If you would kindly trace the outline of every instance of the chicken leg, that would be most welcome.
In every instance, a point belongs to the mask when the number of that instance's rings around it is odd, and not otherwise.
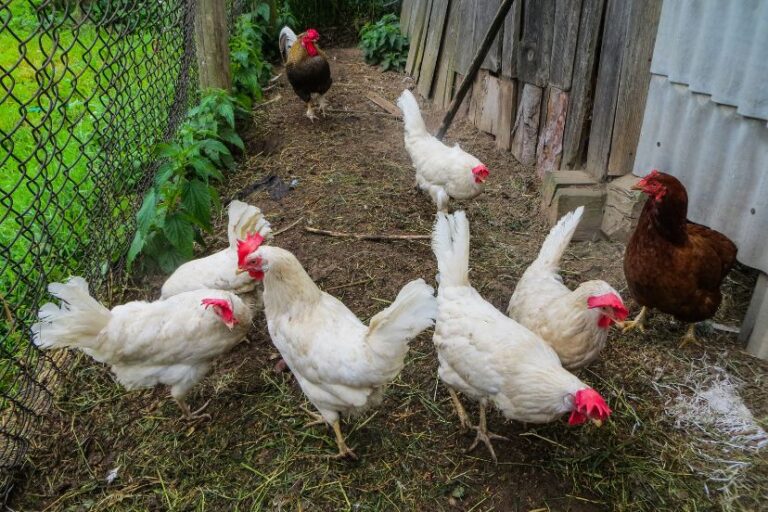
[[[457,413],[462,430],[465,431],[469,430],[472,426],[467,413],[459,399],[458,395],[452,388],[448,388],[452,403],[456,412]]]
[[[347,445],[342,434],[340,427],[340,423],[338,419],[332,425],[335,434],[336,440],[337,445],[339,449],[339,453],[337,454],[336,458],[346,458],[348,457],[352,459],[357,460],[357,456]]]
[[[644,326],[645,320],[647,313],[647,307],[643,306],[641,309],[640,313],[636,316],[634,320],[622,322],[622,332],[626,333],[635,329],[638,329],[641,333],[645,333]]]
[[[486,445],[494,461],[498,463],[496,455],[491,442],[492,439],[505,440],[509,441],[509,438],[492,433],[487,430],[486,411],[487,402],[484,398],[480,403],[480,413],[479,425],[476,427],[472,427],[478,431],[475,439],[471,446],[467,450],[467,452],[471,452],[479,443],[481,440]]]
[[[304,429],[314,426],[324,424],[326,423],[322,415],[314,412],[302,405],[300,408],[309,415],[313,420],[308,422],[303,425]]]
[[[318,101],[318,105],[319,109],[323,116],[325,116],[327,112],[326,113],[327,106],[328,108],[328,103],[324,96],[325,95],[320,95]]]
[[[689,325],[686,334],[682,338],[680,343],[679,348],[682,348],[691,343],[698,345],[699,343],[695,333],[695,328],[696,324],[693,323]]]
[[[311,99],[307,104],[307,110],[306,115],[310,120],[314,122],[314,120],[318,119],[318,118],[315,114],[314,110]]]
[[[175,398],[178,405],[182,412],[184,419],[191,421],[197,419],[210,419],[212,418],[210,414],[199,414],[210,404],[210,399],[201,407],[195,411],[191,411],[188,405],[183,398]]]

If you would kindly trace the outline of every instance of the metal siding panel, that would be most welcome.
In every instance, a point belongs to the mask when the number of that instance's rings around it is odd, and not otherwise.
[[[737,107],[738,114],[768,120],[768,89],[764,85],[768,80],[768,59],[764,56],[768,43],[768,2],[759,0],[666,0],[663,5],[651,70],[653,74],[665,75],[674,83],[688,84],[692,92],[710,95],[714,102]]]
[[[689,197],[688,217],[693,221],[704,224],[725,233],[738,245],[740,262],[768,273],[768,246],[766,239],[768,228],[768,129],[763,121],[742,117],[735,108],[716,104],[709,96],[692,93],[688,87],[671,83],[665,76],[653,75],[651,82],[633,174],[643,176],[655,168],[673,174],[683,182],[687,189]]]

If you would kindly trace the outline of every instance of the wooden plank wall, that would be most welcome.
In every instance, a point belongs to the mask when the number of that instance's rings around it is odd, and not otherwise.
[[[631,172],[650,76],[650,64],[662,0],[627,2],[623,0],[515,0],[501,31],[484,61],[461,110],[480,129],[496,136],[498,149],[511,151],[519,161],[535,167],[538,175],[561,169],[585,169],[598,180]],[[499,5],[501,0],[403,0],[400,26],[411,42],[406,71],[416,79],[418,92],[444,108],[449,104],[461,77],[467,70]]]

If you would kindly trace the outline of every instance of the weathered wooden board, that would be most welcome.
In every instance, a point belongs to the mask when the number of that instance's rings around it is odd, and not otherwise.
[[[615,116],[623,55],[626,44],[627,27],[632,3],[624,0],[607,0],[603,37],[593,107],[586,168],[596,179],[601,180],[606,175]]]
[[[559,169],[561,159],[563,138],[568,102],[568,93],[552,86],[549,89],[545,121],[540,132],[537,150],[537,173],[542,178],[545,173],[554,171]]]
[[[521,81],[541,87],[548,86],[554,26],[555,0],[521,0],[525,2],[522,15],[522,38],[517,48],[518,52],[517,58],[518,76]]]
[[[517,46],[519,43],[522,19],[522,8],[523,0],[515,0],[514,3],[506,17],[503,29],[502,52],[502,76],[513,78],[517,77]]]
[[[475,39],[474,33],[475,29],[475,11],[478,0],[457,0],[460,2],[459,23],[459,34],[458,38],[459,44],[456,46],[455,69],[456,73],[466,74],[477,49],[474,43]]]
[[[409,28],[410,18],[413,6],[413,0],[403,0],[401,6],[400,19],[400,23],[401,33],[407,37],[410,36],[409,32]]]
[[[456,117],[457,118],[465,117],[469,116],[470,108],[470,99],[472,95],[472,90],[470,89],[464,99],[460,107],[457,112]],[[458,73],[454,73],[454,80],[453,91],[458,90],[465,76],[457,72]]]
[[[473,46],[476,50],[480,47],[501,3],[501,0],[476,0],[477,4],[474,14],[475,18],[473,35],[474,39]],[[487,69],[495,73],[499,72],[501,68],[501,53],[503,33],[499,33],[489,49],[481,66],[481,69]]]
[[[418,90],[421,95],[425,97],[430,97],[433,83],[436,72],[437,62],[441,44],[444,36],[445,24],[448,12],[449,0],[433,0],[425,46],[420,70],[418,74]]]
[[[427,21],[427,9],[431,3],[431,0],[413,0],[414,4],[412,15],[410,34],[410,44],[408,57],[406,63],[406,73],[412,75],[417,66],[417,58],[421,57],[420,49],[420,45],[422,41],[422,37]]]
[[[461,0],[450,0],[444,37],[439,54],[435,83],[433,94],[433,100],[436,104],[444,107],[448,106],[452,98],[455,70],[455,59],[461,20],[460,19]]]
[[[586,157],[586,147],[594,87],[594,79],[597,67],[597,50],[600,37],[601,22],[605,5],[605,0],[582,0],[579,34],[575,59],[563,144],[563,153],[561,163],[561,168],[574,169],[583,169]]]
[[[628,44],[625,48],[622,61],[616,111],[614,122],[608,167],[608,174],[615,176],[623,175],[632,171],[643,118],[650,79],[650,68],[661,9],[662,0],[648,0],[632,3],[628,30],[626,39]]]
[[[418,81],[420,74],[424,53],[425,53],[427,37],[430,29],[429,25],[432,7],[434,3],[434,0],[426,0],[426,7],[424,13],[424,19],[419,39],[413,39],[418,41],[417,51],[413,65],[412,75],[415,81]]]
[[[536,162],[536,154],[540,112],[542,95],[542,89],[534,85],[527,83],[523,87],[520,102],[517,111],[515,123],[513,127],[512,134],[511,150],[513,154],[519,161],[525,165],[534,165]]]
[[[556,0],[554,20],[554,29],[550,67],[549,84],[565,91],[570,91],[576,49],[578,40],[579,24],[582,0]]]
[[[499,80],[499,91],[498,114],[496,138],[496,147],[503,150],[509,150],[511,142],[511,134],[516,112],[516,81],[502,77]]]
[[[470,115],[476,127],[482,131],[496,135],[498,122],[500,96],[499,79],[493,76],[486,70],[481,69],[478,73],[477,78],[473,86],[473,92],[470,107]]]

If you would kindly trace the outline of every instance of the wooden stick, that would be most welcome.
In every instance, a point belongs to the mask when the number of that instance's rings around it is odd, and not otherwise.
[[[402,116],[401,110],[393,103],[381,96],[373,92],[369,92],[365,95],[369,100],[395,117],[398,118]]]
[[[286,227],[279,230],[271,234],[274,237],[286,232],[294,227],[301,222],[304,218],[305,217],[300,217],[300,218]]]
[[[311,233],[334,237],[349,238],[354,238],[360,240],[427,240],[431,239],[431,235],[403,234],[362,234],[324,230],[305,226],[305,230]]]
[[[503,0],[498,9],[494,19],[488,30],[482,43],[477,52],[471,65],[450,105],[448,112],[446,113],[440,126],[435,136],[439,140],[443,139],[472,83],[503,22],[505,17],[512,5],[514,0]]]

